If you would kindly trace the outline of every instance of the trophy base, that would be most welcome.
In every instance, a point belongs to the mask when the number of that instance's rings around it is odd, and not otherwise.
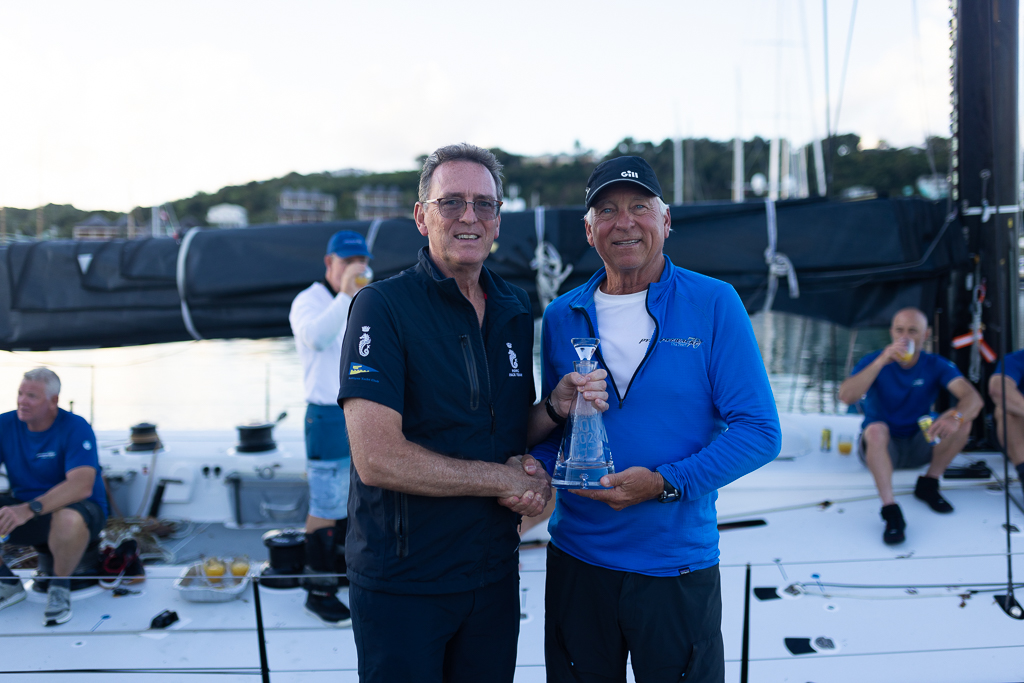
[[[589,467],[577,466],[567,466],[556,467],[555,474],[551,482],[552,486],[556,488],[573,489],[590,489],[605,490],[611,488],[600,485],[600,479],[605,475],[614,473],[614,467],[606,464]]]

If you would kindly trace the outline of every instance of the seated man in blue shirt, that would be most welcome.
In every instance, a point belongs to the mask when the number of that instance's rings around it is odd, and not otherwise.
[[[1007,433],[1006,454],[1017,470],[1020,482],[1024,487],[1024,396],[1021,392],[1020,384],[1024,371],[1024,349],[1008,355],[1003,363],[998,366],[989,381],[988,387],[990,396],[995,405],[995,417],[997,437],[1003,444],[1003,390],[1005,381],[1006,427]]]
[[[47,605],[44,612],[44,626],[53,626],[67,622],[71,617],[70,577],[91,540],[97,539],[105,524],[107,502],[98,462],[95,436],[91,427],[83,418],[58,408],[60,381],[56,374],[44,367],[26,372],[18,390],[17,410],[0,415],[0,462],[5,466],[13,495],[0,495],[0,537],[9,536],[12,543],[23,545],[48,544],[54,559],[54,577],[49,584]],[[26,593],[19,580],[0,559],[0,610],[26,599]]]
[[[939,493],[939,479],[957,453],[966,445],[973,420],[984,405],[978,393],[949,360],[921,350],[930,333],[926,316],[918,308],[903,308],[895,314],[890,328],[891,344],[862,358],[840,388],[839,399],[851,405],[864,398],[865,416],[859,453],[873,476],[883,504],[881,515],[887,525],[882,537],[886,544],[898,544],[905,540],[905,522],[899,505],[895,502],[891,480],[893,469],[907,469],[929,465],[926,475],[918,477],[914,495],[939,513],[951,513],[954,507]],[[942,388],[947,389],[959,402],[935,418],[925,434],[918,424],[919,417],[928,415]]]

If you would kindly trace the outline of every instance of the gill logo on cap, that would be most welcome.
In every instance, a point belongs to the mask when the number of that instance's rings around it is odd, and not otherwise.
[[[621,172],[621,177],[624,177],[639,178],[639,176],[636,172],[629,170]]]

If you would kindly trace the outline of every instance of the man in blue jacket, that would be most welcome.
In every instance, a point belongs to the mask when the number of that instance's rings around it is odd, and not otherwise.
[[[716,500],[717,489],[771,461],[780,452],[781,434],[774,399],[747,314],[735,290],[727,284],[674,266],[662,251],[671,228],[671,216],[652,168],[639,157],[619,157],[596,166],[587,184],[585,225],[587,238],[605,264],[588,283],[554,300],[545,311],[543,329],[543,391],[549,391],[577,357],[570,340],[575,337],[599,337],[596,356],[610,383],[610,405],[603,417],[616,471],[599,480],[606,490],[559,491],[552,521],[547,570],[545,651],[548,681],[624,681],[628,654],[637,681],[723,681],[724,671]],[[531,452],[551,472],[561,430]]]

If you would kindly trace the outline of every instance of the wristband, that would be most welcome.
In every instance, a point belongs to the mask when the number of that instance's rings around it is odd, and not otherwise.
[[[566,422],[566,418],[559,415],[551,402],[551,394],[549,394],[544,402],[547,413],[550,419],[557,425],[564,425]]]
[[[963,423],[964,419],[963,415],[958,411],[953,415],[954,419],[958,421],[958,423]]]

